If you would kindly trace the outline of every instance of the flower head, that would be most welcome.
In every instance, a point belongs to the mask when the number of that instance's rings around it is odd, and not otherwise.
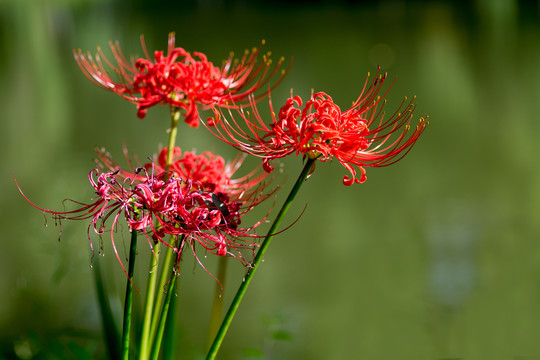
[[[236,174],[245,161],[245,155],[239,155],[232,161],[227,162],[220,156],[208,151],[199,154],[189,151],[182,151],[180,147],[174,146],[171,164],[168,170],[177,177],[190,180],[198,183],[204,191],[225,193],[235,201],[251,203],[256,200],[260,202],[274,193],[265,191],[275,178],[270,177],[268,173],[256,168],[241,177]],[[142,164],[137,158],[135,163],[130,157],[126,148],[124,148],[124,156],[131,170],[123,170],[112,158],[110,154],[101,149],[96,149],[99,160],[98,165],[112,171],[119,171],[122,176],[127,177],[138,167],[145,167],[148,171],[152,168],[159,172],[165,171],[168,148],[164,147],[154,158],[153,162]]]
[[[258,245],[257,240],[261,237],[252,231],[265,220],[263,219],[250,227],[240,227],[242,217],[256,205],[268,197],[264,192],[264,185],[259,185],[260,194],[246,202],[242,203],[233,199],[225,192],[217,191],[208,191],[200,181],[177,177],[169,171],[157,171],[150,166],[150,171],[143,167],[136,168],[130,176],[125,176],[128,172],[120,169],[108,172],[103,172],[96,168],[89,173],[90,182],[95,191],[96,199],[89,204],[73,201],[78,208],[68,211],[56,211],[40,208],[29,201],[19,188],[24,197],[35,207],[52,215],[55,220],[90,220],[87,233],[91,245],[90,228],[99,235],[109,232],[115,254],[125,270],[115,244],[114,235],[121,219],[125,220],[130,231],[138,231],[145,235],[152,249],[155,242],[162,242],[181,255],[184,246],[189,245],[198,260],[195,250],[198,244],[211,253],[221,256],[232,256],[247,264],[241,250],[248,249],[254,252]],[[180,244],[166,238],[169,234],[182,240]]]
[[[411,129],[410,123],[416,106],[405,98],[393,115],[387,117],[383,109],[386,93],[379,95],[386,76],[377,73],[369,85],[369,75],[359,97],[348,110],[342,111],[328,94],[321,92],[316,93],[304,104],[300,97],[291,95],[276,116],[270,102],[272,123],[267,125],[263,120],[253,101],[251,104],[252,114],[239,110],[240,115],[248,130],[241,128],[235,119],[226,120],[222,110],[216,110],[215,129],[210,129],[216,136],[240,150],[262,158],[265,170],[272,171],[270,160],[295,154],[325,161],[335,158],[351,173],[351,177],[344,176],[343,183],[347,185],[364,182],[366,178],[365,166],[377,167],[390,165],[398,161],[409,151],[426,127],[425,118],[421,118],[416,126]],[[357,170],[361,172],[357,179]]]
[[[158,104],[167,104],[185,110],[185,122],[194,127],[198,127],[199,119],[198,107],[214,105],[229,107],[242,101],[267,85],[271,78],[275,76],[284,60],[282,57],[273,67],[269,52],[260,58],[261,47],[246,51],[240,59],[234,58],[232,53],[222,66],[218,67],[208,60],[205,54],[198,52],[190,53],[179,47],[175,47],[175,37],[173,32],[169,36],[167,54],[155,50],[153,58],[149,55],[143,37],[141,41],[145,57],[127,59],[122,52],[118,42],[109,44],[117,65],[108,60],[99,46],[95,58],[89,53],[74,50],[74,56],[81,69],[89,79],[101,87],[113,91],[136,105],[138,118],[144,118],[148,108]],[[281,70],[280,75],[271,87],[277,86],[286,74],[286,70]],[[107,67],[116,74],[112,77]],[[265,92],[255,97],[265,96]]]

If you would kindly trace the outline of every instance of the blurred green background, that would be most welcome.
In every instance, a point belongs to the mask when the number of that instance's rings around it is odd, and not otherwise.
[[[293,69],[273,95],[275,105],[283,101],[291,88],[305,99],[312,89],[328,92],[345,109],[358,96],[368,71],[374,72],[378,64],[396,80],[389,96],[389,112],[406,95],[417,95],[417,116],[430,115],[430,126],[404,160],[388,168],[368,168],[368,182],[346,188],[341,181],[346,172],[338,163],[320,164],[299,195],[285,222],[290,223],[308,206],[298,223],[274,240],[227,336],[219,359],[540,359],[540,167],[538,161],[540,97],[540,6],[538,1],[485,0],[469,1],[321,1],[289,2],[200,0],[196,2],[136,0],[4,0],[0,2],[0,73],[2,186],[0,273],[0,359],[75,359],[104,357],[91,263],[102,262],[119,320],[126,279],[107,241],[93,238],[96,250],[102,245],[104,256],[91,255],[84,222],[63,222],[62,237],[58,242],[59,228],[24,201],[15,187],[14,174],[30,199],[43,207],[60,210],[65,197],[87,202],[93,195],[86,176],[94,164],[94,146],[105,147],[121,162],[122,142],[142,158],[152,155],[167,140],[168,115],[166,107],[151,108],[145,121],[137,119],[134,105],[89,83],[72,58],[72,49],[94,50],[97,45],[107,49],[108,40],[119,40],[126,54],[142,54],[138,35],[144,34],[149,49],[166,49],[167,33],[176,31],[177,46],[206,53],[217,65],[232,51],[239,53],[266,40],[266,49],[294,60]],[[198,359],[204,355],[209,314],[215,281],[190,259],[184,262],[178,298],[178,331],[174,346],[181,352],[179,359]],[[181,126],[178,144],[187,150],[212,150],[232,159],[236,151],[213,138],[203,127],[197,130]],[[276,203],[280,205],[302,166],[299,158],[286,159],[283,169],[289,178]],[[245,270],[231,261],[226,300],[230,299]],[[148,250],[141,240],[137,284],[144,289]],[[118,234],[118,245],[124,258],[130,237]],[[202,259],[212,272],[217,265],[211,257]]]

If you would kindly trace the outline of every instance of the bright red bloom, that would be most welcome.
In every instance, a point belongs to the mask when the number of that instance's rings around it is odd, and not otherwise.
[[[221,110],[216,110],[215,129],[210,129],[216,136],[240,150],[262,158],[265,170],[272,171],[270,160],[293,154],[317,158],[324,162],[335,157],[351,173],[352,177],[344,176],[343,184],[363,183],[366,179],[365,166],[377,167],[390,165],[398,161],[409,151],[426,127],[425,118],[421,118],[417,126],[410,132],[410,123],[416,106],[411,101],[406,103],[406,98],[392,116],[386,118],[383,109],[385,93],[379,97],[379,93],[386,78],[386,74],[382,75],[377,73],[374,80],[369,84],[369,75],[359,97],[348,110],[342,112],[339,106],[335,104],[330,96],[322,92],[312,94],[311,98],[302,108],[303,102],[299,96],[291,96],[276,116],[270,102],[272,123],[266,126],[253,101],[251,105],[253,114],[238,110],[248,129],[242,129],[234,119],[227,121]],[[357,169],[361,171],[360,179],[356,178]]]
[[[52,214],[55,220],[83,220],[90,219],[87,235],[91,245],[90,228],[100,235],[109,230],[113,248],[120,263],[125,270],[115,245],[114,234],[121,217],[125,219],[130,230],[144,233],[151,247],[153,243],[159,241],[174,249],[180,257],[183,247],[187,244],[198,259],[195,252],[196,244],[200,244],[205,250],[220,256],[232,256],[247,264],[240,250],[248,249],[254,252],[260,236],[252,231],[265,220],[264,219],[247,228],[240,228],[242,216],[270,195],[264,193],[264,185],[260,183],[258,195],[244,203],[233,200],[224,192],[206,190],[205,186],[198,180],[182,179],[167,171],[156,172],[139,166],[128,178],[126,171],[102,172],[98,169],[92,170],[88,176],[98,198],[93,202],[88,204],[72,201],[81,207],[70,211],[56,211],[40,208],[32,203],[23,195],[32,205],[46,213]],[[168,243],[166,239],[167,235],[179,236],[183,239],[181,244]],[[112,218],[112,222],[108,226],[107,221]]]
[[[94,59],[90,53],[84,54],[80,49],[74,52],[74,57],[82,70],[88,78],[101,87],[111,90],[137,105],[139,119],[144,117],[148,108],[158,104],[167,104],[185,110],[185,120],[190,126],[197,127],[199,122],[198,106],[206,107],[213,105],[229,107],[242,101],[265,86],[265,92],[258,97],[265,96],[267,83],[278,71],[285,58],[280,59],[275,66],[271,66],[272,62],[268,54],[262,56],[262,62],[259,58],[261,47],[245,52],[241,59],[234,59],[232,53],[220,68],[213,65],[203,53],[197,52],[191,54],[182,48],[175,46],[175,36],[173,32],[169,36],[167,54],[155,50],[153,59],[149,54],[142,36],[141,41],[145,57],[127,59],[122,52],[118,43],[109,43],[117,65],[108,60],[100,48]],[[272,87],[276,87],[286,74],[286,70],[281,70],[280,75]],[[116,75],[114,80],[105,65],[111,69]]]

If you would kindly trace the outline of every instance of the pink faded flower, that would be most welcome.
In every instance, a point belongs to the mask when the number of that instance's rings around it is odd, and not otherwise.
[[[240,227],[242,217],[259,202],[254,201],[248,205],[232,200],[225,193],[204,191],[201,182],[178,178],[167,171],[156,173],[141,167],[135,170],[130,177],[124,177],[120,170],[112,172],[102,172],[98,169],[92,170],[89,175],[90,182],[95,191],[97,199],[89,204],[73,201],[79,207],[70,211],[55,211],[41,208],[35,205],[21,192],[27,201],[45,213],[51,214],[55,220],[90,220],[87,233],[91,245],[90,229],[100,236],[108,230],[115,254],[125,270],[115,245],[114,234],[121,218],[125,219],[130,231],[139,231],[145,235],[152,249],[154,242],[161,242],[174,249],[180,257],[183,246],[187,244],[195,254],[196,244],[200,244],[206,251],[221,256],[232,256],[247,264],[242,254],[242,249],[248,249],[254,252],[260,237],[253,231],[264,219],[247,228]],[[182,243],[176,245],[165,238],[169,235],[181,237]]]
[[[386,76],[377,74],[369,84],[369,75],[360,95],[349,109],[342,111],[329,95],[322,92],[314,93],[304,106],[301,97],[291,95],[276,116],[270,102],[272,122],[267,126],[253,101],[251,105],[252,113],[239,110],[239,114],[247,129],[241,128],[229,110],[230,120],[226,120],[222,110],[215,109],[216,118],[211,125],[216,127],[210,129],[217,137],[242,151],[262,158],[265,170],[272,171],[271,160],[293,154],[306,156],[325,162],[335,157],[350,173],[352,177],[344,176],[343,183],[349,185],[366,181],[366,172],[364,167],[378,167],[391,165],[405,156],[425,129],[427,122],[424,117],[420,118],[419,123],[411,129],[410,125],[416,105],[405,99],[394,113],[387,117],[383,109],[387,92],[379,95]],[[356,178],[359,169],[361,178]]]
[[[185,111],[185,120],[190,126],[197,127],[199,123],[198,106],[205,108],[212,105],[228,107],[236,106],[263,87],[266,88],[262,94],[253,96],[259,98],[265,96],[269,81],[279,72],[277,80],[269,87],[273,88],[279,84],[288,70],[278,71],[284,60],[282,57],[273,67],[269,54],[260,56],[261,48],[255,48],[251,51],[246,51],[240,59],[234,58],[232,53],[222,66],[218,67],[208,60],[205,54],[198,52],[190,53],[179,47],[175,47],[175,37],[173,32],[169,36],[167,54],[155,50],[153,59],[148,52],[143,37],[141,41],[145,57],[127,59],[122,52],[118,42],[109,44],[116,64],[108,60],[100,47],[95,58],[89,53],[74,50],[74,56],[81,69],[89,79],[101,87],[113,91],[136,105],[138,110],[137,114],[139,118],[144,118],[148,108],[158,104],[169,104]]]

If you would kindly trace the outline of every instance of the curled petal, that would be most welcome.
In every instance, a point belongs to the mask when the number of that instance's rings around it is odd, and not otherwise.
[[[283,58],[273,64],[267,55],[260,56],[261,48],[254,48],[251,52],[247,50],[242,58],[236,59],[231,55],[221,68],[210,62],[205,54],[198,52],[190,53],[179,47],[175,47],[175,34],[171,33],[168,40],[168,47],[166,55],[163,51],[154,51],[153,58],[149,56],[143,36],[141,42],[145,57],[128,60],[123,54],[118,43],[109,43],[116,64],[108,59],[99,47],[97,56],[73,50],[75,59],[85,75],[98,86],[112,91],[137,105],[137,117],[144,119],[147,109],[158,104],[167,105],[185,110],[185,120],[190,126],[197,127],[199,123],[198,107],[207,108],[214,105],[237,108],[247,105],[239,103],[245,102],[252,94],[259,99],[267,95],[267,89],[272,89],[281,82],[289,69],[280,71]],[[270,79],[275,79],[273,84],[269,85]],[[263,93],[255,95],[262,88]]]
[[[343,177],[343,184],[348,185],[366,182],[365,167],[379,167],[391,165],[404,157],[416,142],[427,126],[427,117],[422,117],[414,128],[411,124],[415,107],[414,96],[409,102],[406,97],[396,111],[391,116],[386,116],[383,110],[388,89],[383,92],[382,88],[387,74],[379,74],[380,68],[371,81],[369,75],[359,96],[350,108],[344,111],[324,92],[314,93],[304,106],[301,97],[291,95],[279,110],[277,118],[270,102],[272,123],[266,124],[257,109],[255,98],[251,98],[250,111],[238,110],[241,121],[235,119],[230,110],[228,115],[222,110],[215,109],[215,120],[208,129],[220,139],[232,145],[239,150],[262,158],[263,168],[268,172],[273,171],[270,160],[294,154],[316,158],[323,162],[336,158],[352,175]],[[357,179],[355,169],[360,169],[362,175]]]

